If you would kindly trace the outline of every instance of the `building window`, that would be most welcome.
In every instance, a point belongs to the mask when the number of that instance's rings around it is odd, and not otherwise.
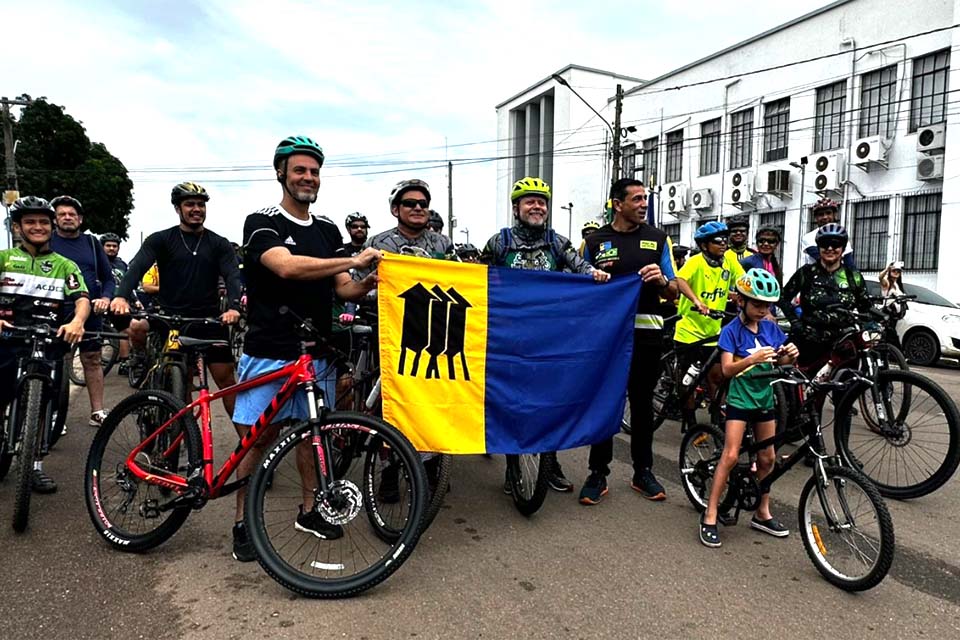
[[[942,193],[931,193],[904,198],[904,227],[902,247],[902,259],[905,264],[905,269],[918,270],[936,270],[938,266],[939,232],[942,198]],[[860,249],[855,245],[859,262]]]
[[[702,176],[720,172],[720,150],[721,120],[718,118],[701,124],[700,159],[700,175]]]
[[[729,169],[735,169],[749,167],[752,163],[753,110],[752,108],[730,114],[730,156]]]
[[[666,133],[666,140],[665,179],[665,183],[679,182],[682,178],[683,130]]]
[[[877,135],[889,137],[893,129],[894,119],[896,115],[896,64],[888,67],[862,75],[861,103],[858,138]]]
[[[788,98],[765,104],[764,119],[764,161],[769,162],[786,159],[788,155],[790,99]]]
[[[625,178],[634,178],[637,170],[636,162],[637,148],[635,144],[623,146],[621,152],[622,157],[621,162],[622,169],[621,176]]]
[[[780,231],[781,240],[775,252],[778,261],[782,266],[783,258],[783,250],[784,246],[783,239],[785,231],[785,210],[775,210],[761,213],[759,222],[760,227],[767,226],[771,226],[776,228]]]
[[[819,152],[841,148],[843,144],[843,129],[846,92],[846,80],[820,88],[816,90],[816,106],[814,152]]]
[[[914,60],[909,132],[915,132],[920,127],[946,121],[947,95],[949,91],[950,49],[946,49]]]
[[[886,267],[887,255],[889,215],[889,199],[877,199],[853,203],[852,212],[852,236],[851,241],[855,251],[857,266],[864,271],[880,271]]]
[[[679,222],[674,223],[663,224],[663,230],[670,238],[674,247],[680,244],[680,232],[681,226]]]
[[[641,179],[645,185],[652,187],[659,184],[658,173],[659,139],[658,136],[642,141],[643,153],[643,157],[644,175]]]

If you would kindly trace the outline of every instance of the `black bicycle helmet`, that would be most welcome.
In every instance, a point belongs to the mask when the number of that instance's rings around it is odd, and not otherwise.
[[[362,222],[369,227],[369,223],[367,219],[364,215],[359,212],[355,212],[347,215],[345,221],[345,227],[349,228],[352,223],[358,222]]]
[[[744,214],[738,214],[727,218],[726,225],[731,232],[735,229],[741,229],[748,230],[750,225],[749,222],[749,216]]]
[[[442,218],[439,213],[434,210],[430,210],[430,215],[428,223],[428,226],[437,232],[441,232],[444,227],[444,222]]]
[[[71,196],[67,195],[62,195],[54,198],[50,203],[50,207],[55,211],[58,206],[69,206],[74,208],[78,214],[83,215],[83,207],[79,201]]]
[[[9,215],[12,221],[19,223],[23,215],[30,213],[43,213],[48,215],[53,222],[55,216],[54,209],[47,200],[34,196],[25,196],[16,200],[11,206],[9,210]]]
[[[102,244],[109,242],[121,243],[121,238],[116,233],[108,232],[103,234],[100,238],[101,245]]]

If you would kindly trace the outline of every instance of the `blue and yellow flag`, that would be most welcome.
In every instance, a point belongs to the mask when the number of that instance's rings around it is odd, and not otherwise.
[[[638,275],[596,285],[589,276],[502,268],[385,254],[378,268],[381,365],[384,419],[402,430],[418,450],[451,453],[538,453],[582,446],[612,437],[620,427],[633,343],[634,316],[641,283]]]

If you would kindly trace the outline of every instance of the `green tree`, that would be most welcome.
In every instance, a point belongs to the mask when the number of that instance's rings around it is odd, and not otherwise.
[[[63,107],[51,103],[40,97],[23,109],[19,121],[14,123],[14,137],[20,140],[16,155],[19,185],[21,194],[38,195],[49,199],[64,194],[72,195],[84,205],[84,225],[95,233],[114,232],[126,239],[129,226],[129,216],[133,208],[132,183],[122,162],[110,153],[102,143],[91,142],[82,124],[64,111]]]

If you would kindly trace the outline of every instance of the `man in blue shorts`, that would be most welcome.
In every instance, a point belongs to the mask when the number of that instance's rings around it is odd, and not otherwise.
[[[333,293],[344,299],[356,301],[376,286],[375,273],[355,282],[347,272],[373,265],[381,257],[378,250],[369,247],[353,257],[346,257],[339,228],[328,219],[309,214],[309,207],[317,198],[324,155],[320,145],[305,136],[291,136],[283,140],[275,151],[273,165],[283,189],[282,203],[258,211],[248,216],[244,225],[244,271],[247,283],[248,326],[238,372],[240,382],[280,368],[300,356],[296,317],[310,319],[322,337],[329,335]],[[308,418],[306,395],[300,391],[282,410],[238,467],[237,478],[249,476],[262,459],[267,447],[276,439],[281,421]],[[279,390],[282,381],[253,388],[237,395],[233,418],[241,435],[245,435]],[[328,522],[315,510],[312,500],[302,505],[293,525],[298,531],[324,539],[336,539],[343,535],[341,527]],[[256,553],[242,522],[245,488],[237,491],[236,522],[233,529],[233,557],[240,561],[253,561]],[[325,360],[324,345],[318,340],[312,354],[319,385],[329,406],[335,399],[335,372]],[[280,314],[279,308],[286,306],[292,313]]]

